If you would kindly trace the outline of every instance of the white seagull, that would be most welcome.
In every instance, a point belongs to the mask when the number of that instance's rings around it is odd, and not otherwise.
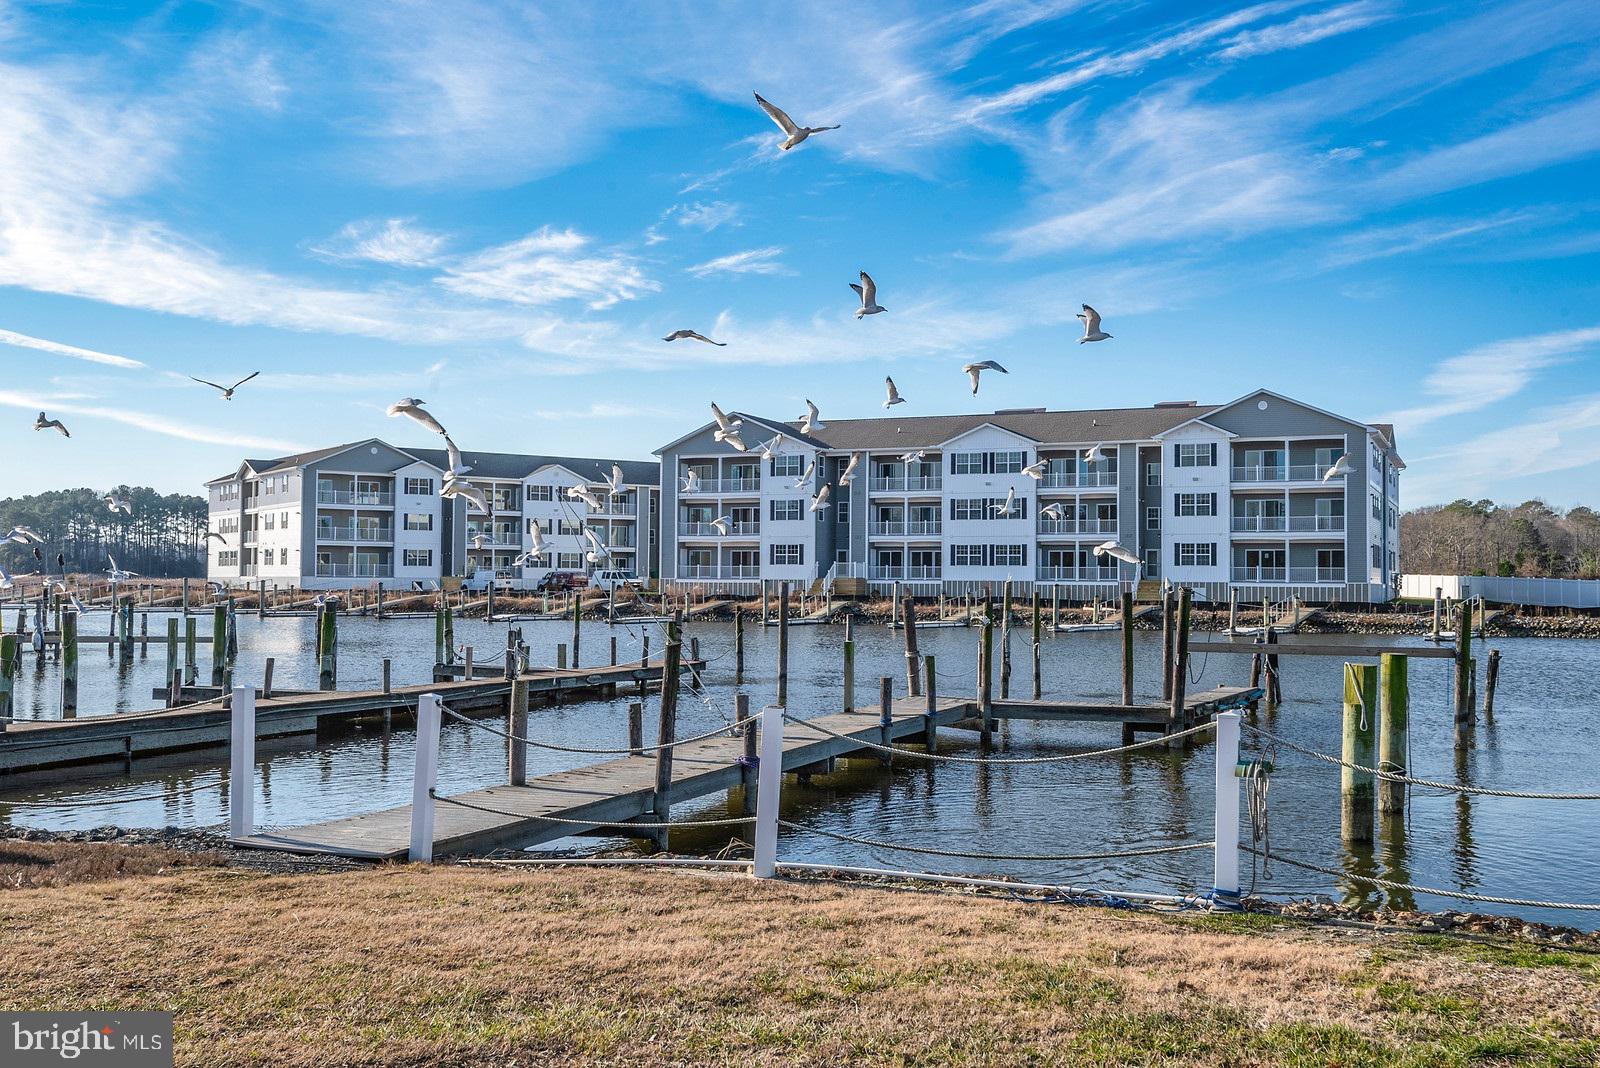
[[[51,428],[58,430],[64,436],[70,438],[70,432],[60,420],[47,418],[46,412],[40,411],[36,419],[34,426],[35,431],[40,431]]]
[[[992,506],[995,513],[999,516],[1007,516],[1011,515],[1016,499],[1016,491],[1014,487],[1009,487],[1007,496],[1004,502]]]
[[[859,271],[860,283],[849,283],[851,289],[857,293],[861,300],[861,306],[854,314],[858,319],[868,315],[886,312],[886,308],[878,305],[876,301],[876,285],[872,278],[864,271]]]
[[[443,435],[447,433],[444,427],[428,412],[423,409],[424,401],[414,398],[403,398],[387,407],[387,414],[391,417],[404,416],[410,418],[433,432]]]
[[[1049,518],[1056,521],[1062,521],[1065,516],[1063,504],[1060,502],[1053,502],[1041,508],[1038,515],[1042,518]]]
[[[13,577],[2,567],[0,567],[0,589],[11,589],[14,585]]]
[[[592,547],[586,554],[587,562],[596,563],[609,557],[609,551],[605,544],[601,541],[593,529],[586,526],[582,532]]]
[[[123,514],[131,515],[131,505],[129,501],[124,498],[120,498],[113,494],[107,494],[102,498],[112,512],[119,512]]]
[[[493,540],[491,536],[480,532],[472,535],[470,539],[474,549],[481,550]]]
[[[1105,459],[1103,448],[1103,443],[1097,443],[1084,453],[1084,461],[1089,464],[1097,464]]]
[[[137,573],[121,569],[113,556],[108,553],[108,560],[111,566],[106,571],[113,583],[119,583],[130,577],[138,577]]]
[[[566,494],[569,498],[581,500],[597,511],[602,510],[603,506],[598,497],[586,486],[579,486],[568,487]]]
[[[205,540],[215,539],[225,546],[228,544],[225,535],[219,532],[211,531],[207,531],[204,536]]]
[[[715,341],[694,330],[686,329],[678,329],[661,340],[671,342],[679,340],[690,339],[717,346],[725,347],[726,343]]]
[[[522,556],[532,559],[543,557],[546,553],[546,546],[541,528],[536,523],[530,527],[531,546]]]
[[[1082,304],[1082,312],[1075,316],[1084,321],[1085,327],[1084,336],[1080,338],[1080,344],[1108,340],[1113,336],[1101,331],[1101,315],[1087,304]]]
[[[961,369],[970,376],[972,387],[972,394],[976,395],[979,391],[980,377],[983,370],[992,370],[1004,374],[1010,373],[996,361],[990,360],[967,364]]]
[[[1049,460],[1041,458],[1033,464],[1026,466],[1022,469],[1022,473],[1038,481],[1043,479],[1049,464]]]
[[[1324,475],[1321,480],[1324,484],[1336,477],[1342,477],[1351,474],[1353,469],[1348,452],[1340,456]]]
[[[821,127],[802,127],[793,122],[785,112],[765,99],[758,93],[754,93],[755,98],[762,109],[787,136],[779,147],[786,152],[804,141],[811,135],[840,128],[838,124]]]
[[[1110,556],[1118,560],[1138,566],[1141,562],[1140,558],[1132,551],[1124,547],[1114,540],[1110,540],[1095,546],[1093,551],[1096,556]]]
[[[613,463],[610,477],[606,480],[606,484],[610,492],[614,494],[622,492],[624,481],[624,474],[619,464]]]
[[[0,538],[0,542],[15,542],[23,544],[43,544],[43,539],[26,526],[18,525],[12,527],[4,536]]]
[[[725,443],[741,452],[748,451],[748,448],[739,436],[738,432],[743,425],[742,420],[729,418],[714,401],[711,408],[718,427],[713,436],[715,441]]]
[[[815,430],[825,429],[826,424],[820,420],[819,409],[809,398],[805,402],[807,410],[806,414],[800,417],[800,433],[809,435]]]
[[[852,453],[848,463],[841,473],[839,479],[839,485],[850,485],[855,476],[855,472],[861,461],[863,453]]]
[[[721,535],[726,536],[730,533],[732,518],[730,515],[717,518],[712,520],[710,525]]]
[[[472,470],[471,466],[465,465],[460,451],[448,434],[444,434],[447,453],[447,469],[444,476],[447,481],[468,473]]]
[[[810,505],[809,511],[814,513],[825,508],[829,507],[828,501],[831,491],[831,486],[825,483],[820,489]]]
[[[780,432],[774,438],[767,442],[757,446],[758,453],[766,460],[772,460],[777,456],[777,451],[782,445],[784,441],[784,437]]]
[[[814,458],[808,464],[801,475],[793,485],[793,488],[799,489],[803,487],[812,480],[816,465]]]
[[[458,479],[445,482],[440,491],[440,496],[447,499],[461,497],[470,503],[476,510],[485,514],[490,514],[490,508],[486,494],[482,489],[465,480]]]
[[[210,386],[220,391],[223,400],[232,400],[235,390],[258,375],[260,371],[255,371],[229,386],[224,386],[217,383],[191,376],[191,380]]]
[[[684,477],[684,482],[681,488],[681,492],[690,493],[698,492],[700,488],[700,477],[696,469],[692,468],[687,468]]]
[[[883,408],[887,409],[897,404],[906,403],[905,399],[902,397],[894,383],[892,377],[886,376],[886,400],[884,401]]]
[[[898,459],[902,464],[908,466],[923,459],[926,454],[925,450],[918,450],[913,452],[908,452],[900,455]]]

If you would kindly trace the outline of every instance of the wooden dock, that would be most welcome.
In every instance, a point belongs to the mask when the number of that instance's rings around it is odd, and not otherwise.
[[[95,761],[116,760],[130,763],[136,755],[228,744],[231,714],[218,697],[176,708],[66,719],[11,722],[0,734],[0,774]],[[419,695],[438,692],[454,711],[504,710],[511,685],[502,677],[437,682],[361,691],[279,693],[257,700],[257,737],[269,737],[316,732],[320,727],[390,712],[414,714]],[[619,688],[660,683],[664,663],[658,658],[644,665],[639,662],[574,669],[536,668],[523,675],[532,698],[553,701],[612,692]],[[703,668],[703,662],[684,660],[684,668]]]
[[[522,786],[496,785],[436,803],[434,856],[481,851],[509,845],[529,846],[640,818],[648,823],[655,808],[656,758],[642,754],[535,778]],[[230,841],[238,846],[379,861],[406,858],[411,834],[411,806],[405,806],[296,828],[262,832]],[[893,701],[887,730],[877,710],[835,713],[809,720],[841,737],[833,737],[797,724],[785,726],[782,765],[786,772],[816,767],[840,756],[871,753],[854,740],[876,743],[920,739],[924,734],[928,701],[920,696]],[[744,780],[744,739],[728,736],[683,743],[673,753],[669,806],[732,788]],[[1161,730],[1167,722],[1167,706],[1126,706],[1038,701],[996,701],[991,706],[994,717],[1117,722],[1134,722],[1136,729]],[[1195,723],[1220,711],[1249,704],[1263,696],[1260,689],[1220,687],[1187,699],[1185,705]],[[945,699],[936,702],[934,717],[938,726],[963,727],[977,723],[978,705],[971,699]]]

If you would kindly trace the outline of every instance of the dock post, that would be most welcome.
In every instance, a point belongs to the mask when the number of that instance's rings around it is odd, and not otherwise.
[[[1230,594],[1228,624],[1228,633],[1231,638],[1237,632],[1238,598],[1238,590],[1234,587],[1230,587]]]
[[[1456,647],[1453,702],[1454,712],[1454,748],[1458,750],[1470,749],[1474,715],[1471,703],[1471,611],[1469,603],[1464,601],[1457,608],[1456,633]]]
[[[392,658],[384,657],[381,664],[381,679],[382,691],[385,695],[392,693]],[[513,654],[508,653],[508,662]],[[508,671],[508,677],[513,677],[512,673]],[[388,712],[386,708],[386,718],[388,718]]]
[[[1059,583],[1051,583],[1051,628],[1053,633],[1057,631],[1060,625],[1061,589]]]
[[[78,704],[78,661],[79,657],[78,616],[76,610],[70,609],[62,611],[59,653],[61,662],[60,699],[62,718],[75,718]],[[168,678],[172,678],[173,672],[169,669]]]
[[[628,705],[627,714],[628,746],[630,751],[630,755],[641,755],[644,746],[643,737],[643,702],[632,702]]]
[[[179,707],[183,702],[184,677],[182,671],[174,671],[169,681],[168,707]]]
[[[1122,662],[1121,667],[1121,697],[1124,705],[1132,705],[1134,700],[1134,637],[1133,618],[1134,598],[1131,590],[1122,592],[1120,601],[1121,615]]]
[[[646,632],[642,637],[641,673],[638,683],[638,695],[642,698],[646,696],[648,691],[648,684],[645,672],[649,665],[650,653],[650,635]]]
[[[581,619],[581,597],[577,591],[573,591],[573,627],[571,649],[571,667],[576,670],[580,665]]]
[[[779,637],[777,687],[776,703],[781,707],[787,707],[788,672],[788,644],[789,584],[786,580],[780,584],[779,620],[778,625]]]
[[[1036,584],[1032,594],[1032,696],[1034,700],[1042,700],[1041,647],[1042,624],[1041,603],[1041,594]]]
[[[1379,714],[1378,693],[1378,668],[1373,665],[1346,663],[1344,674],[1342,752],[1344,762],[1372,768],[1375,764],[1375,745]],[[1373,838],[1375,777],[1370,773],[1346,765],[1341,768],[1340,789],[1341,839],[1346,842],[1369,842]]]
[[[384,588],[380,580],[377,584],[375,590],[375,618],[381,621],[383,618],[383,604]]]
[[[529,685],[527,680],[513,675],[508,696],[507,734],[508,756],[508,785],[521,786],[526,785],[527,759],[527,740],[529,709]]]
[[[256,721],[256,697],[254,687],[241,685],[233,688],[231,698],[229,799],[230,837],[237,839],[254,834],[254,804]]]
[[[1267,650],[1263,653],[1266,670],[1267,698],[1269,705],[1276,706],[1282,702],[1281,678],[1279,672],[1279,654],[1269,651],[1278,644],[1278,636],[1275,628],[1269,625],[1265,628],[1263,638]]]
[[[238,655],[238,631],[236,605],[233,597],[229,596],[226,603],[226,624],[224,654],[226,669],[232,670],[236,663]]]
[[[336,618],[333,606],[325,603],[322,607],[318,625],[319,681],[318,688],[322,691],[333,691],[336,686]]]
[[[1222,911],[1238,911],[1240,907],[1239,849],[1240,833],[1240,780],[1237,775],[1240,748],[1241,716],[1237,710],[1220,712],[1216,717],[1216,740],[1214,782],[1215,791],[1214,812],[1215,840],[1212,909]]]
[[[149,637],[148,628],[149,616],[147,612],[140,615],[139,654],[141,659],[147,658],[148,653],[148,647]]]
[[[181,613],[184,619],[189,618],[190,612],[189,581],[189,577],[183,577],[181,581]]]
[[[664,654],[663,674],[658,726],[655,787],[652,799],[654,822],[666,824],[670,817],[670,802],[673,759],[673,743],[676,737],[676,720],[679,685],[679,670],[682,654],[680,631],[682,615],[675,610],[673,618],[667,625],[667,642]],[[668,847],[668,830],[663,827],[656,830],[653,836],[661,850]]]
[[[213,607],[213,613],[211,641],[211,685],[216,688],[221,686],[226,657],[226,605],[218,601]]]
[[[120,659],[124,662],[132,660],[133,655],[134,637],[133,630],[134,600],[132,595],[125,595],[121,601],[122,626],[121,631],[121,655]]]
[[[914,595],[907,592],[902,595],[902,611],[904,635],[904,651],[908,690],[908,696],[921,696],[920,675],[920,659],[916,628],[916,604]]]
[[[734,614],[735,660],[735,682],[742,681],[744,672],[745,649],[744,618],[742,609],[735,607]]]
[[[610,666],[616,666],[618,663],[618,644],[616,636],[612,635],[610,638]]]
[[[855,695],[855,644],[853,638],[852,618],[847,615],[845,619],[845,631],[843,645],[843,707],[845,712],[854,711]]]
[[[756,834],[752,873],[755,878],[770,879],[775,877],[783,767],[784,709],[777,704],[763,707],[761,716],[760,753],[757,769],[758,787]]]
[[[879,711],[880,745],[887,747],[891,745],[892,735],[893,681],[891,677],[880,677],[879,700]],[[878,758],[882,765],[889,766],[892,761],[892,754],[879,751]]]
[[[986,611],[982,619],[980,638],[980,659],[978,675],[979,693],[980,743],[986,749],[992,745],[993,735],[992,701],[993,693],[993,651],[994,629],[992,615]]]
[[[434,664],[443,665],[446,661],[445,642],[445,609],[441,606],[435,608],[435,627]]]
[[[463,679],[466,681],[471,681],[475,678],[474,659],[474,650],[473,646],[469,645],[464,647]]]
[[[417,734],[413,781],[413,797],[411,815],[411,834],[408,858],[412,863],[431,863],[433,859],[435,803],[432,795],[437,779],[441,721],[441,703],[439,695],[430,693],[419,696],[417,711]]]
[[[755,719],[751,717],[748,694],[740,693],[735,696],[736,723],[739,728],[743,746],[743,755],[739,762],[742,799],[741,809],[744,815],[754,815],[756,810],[758,743]]]
[[[19,642],[17,635],[7,633],[0,636],[0,731],[4,731],[12,718],[14,710],[14,692]]]
[[[1008,579],[1003,582],[1002,593],[1002,611],[1000,625],[1001,660],[1000,683],[1000,694],[1003,699],[1008,699],[1010,695],[1011,657],[1011,648],[1009,640],[1009,633],[1013,609],[1012,581]]]
[[[767,584],[767,580],[761,579],[761,619],[763,627],[767,626],[769,619],[770,597]]]
[[[1380,684],[1381,688],[1377,764],[1371,765],[1389,773],[1408,774],[1407,764],[1409,703],[1408,674],[1408,657],[1386,652],[1380,656]],[[1377,783],[1378,811],[1385,814],[1404,814],[1406,793],[1404,783],[1381,778]]]
[[[165,668],[163,677],[170,680],[174,672],[179,666],[178,658],[179,654],[179,624],[177,616],[168,617],[167,623]]]
[[[1162,698],[1170,700],[1171,694],[1171,666],[1173,662],[1174,646],[1174,636],[1173,632],[1174,622],[1174,593],[1169,589],[1163,589],[1162,594],[1162,663],[1163,667],[1162,690]]]
[[[258,580],[258,592],[257,619],[265,619],[266,615],[266,605],[267,601],[266,592],[266,584],[265,580]]]
[[[936,662],[933,654],[924,656],[925,684],[924,737],[926,750],[931,753],[937,751],[938,744],[937,737],[938,726],[937,717],[937,679]]]
[[[1177,612],[1174,630],[1174,651],[1169,667],[1170,689],[1169,718],[1167,732],[1171,734],[1187,727],[1185,702],[1188,666],[1189,627],[1191,592],[1188,586],[1179,589]],[[1191,743],[1188,737],[1168,743],[1170,748],[1185,748]]]
[[[1436,643],[1440,642],[1441,634],[1441,621],[1443,606],[1443,594],[1442,587],[1435,587],[1433,602],[1431,630],[1431,640]]]
[[[1494,698],[1499,670],[1500,658],[1500,649],[1490,649],[1486,668],[1483,710],[1486,719],[1492,719],[1494,711]]]
[[[266,699],[272,697],[273,679],[275,667],[275,657],[266,657],[264,667],[261,698]]]
[[[454,612],[453,607],[446,603],[444,610],[445,644],[445,655],[444,664],[453,665],[455,661],[454,622]]]

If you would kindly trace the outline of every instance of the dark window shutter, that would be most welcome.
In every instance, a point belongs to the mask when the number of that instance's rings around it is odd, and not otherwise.
[[[1218,495],[1215,493],[1209,494],[1210,510],[1209,514],[1213,516],[1217,515]]]
[[[1180,503],[1179,505],[1180,494],[1174,492],[1174,504],[1173,508],[1174,516],[1180,515]]]
[[[1173,466],[1179,466],[1179,445],[1175,443],[1172,447],[1173,449]]]
[[[1209,465],[1215,467],[1217,464],[1217,444],[1213,441],[1209,446]]]
[[[1021,562],[1021,566],[1027,567],[1028,562],[1027,555],[1027,547],[1025,543],[1022,547]]]

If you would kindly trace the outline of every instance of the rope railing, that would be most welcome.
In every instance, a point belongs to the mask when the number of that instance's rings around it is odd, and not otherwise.
[[[1536,800],[1593,801],[1600,800],[1600,793],[1538,792],[1509,790],[1450,783],[1414,777],[1345,760],[1289,741],[1253,725],[1243,723],[1243,728],[1272,744],[1330,764],[1370,774],[1382,779],[1455,793]]]
[[[984,853],[944,849],[895,843],[827,830],[813,826],[780,819],[777,825],[782,828],[867,847],[950,858],[1001,861],[1064,862],[1121,859],[1211,849],[1215,846],[1215,841],[1140,848],[1128,850],[1077,854],[1022,854]]]
[[[1029,757],[969,757],[952,754],[945,754],[872,742],[858,737],[839,733],[812,721],[789,716],[786,712],[783,717],[787,722],[808,728],[818,733],[872,750],[932,761],[980,765],[1032,765],[1063,762],[1117,754],[1159,746],[1212,729],[1214,725],[1208,722],[1186,729],[1128,745],[1076,753]]]
[[[214,780],[198,785],[190,784],[178,789],[131,797],[121,797],[73,801],[69,800],[25,801],[0,799],[0,807],[52,808],[65,807],[104,807],[150,800],[164,800],[222,786],[228,781],[226,775],[219,774]]]
[[[440,706],[445,715],[475,728],[517,743],[560,752],[593,755],[639,755],[656,752],[691,743],[729,735],[729,732],[742,726],[742,721],[724,725],[703,734],[634,748],[601,748],[569,746],[536,740],[501,730],[478,720],[471,719],[447,707]]]
[[[440,795],[433,788],[427,794],[434,801],[453,806],[510,818],[534,820],[561,825],[578,826],[587,828],[608,827],[639,829],[686,829],[700,827],[719,827],[751,824],[757,820],[754,816],[701,820],[690,820],[659,822],[591,820],[503,810]]]
[[[1424,886],[1369,876],[1358,875],[1337,869],[1314,864],[1278,853],[1270,853],[1270,860],[1338,879],[1369,885],[1390,891],[1404,891],[1467,901],[1519,907],[1561,910],[1600,911],[1600,903],[1583,903],[1536,900],[1482,894]],[[1242,850],[1264,857],[1268,853],[1248,846],[1241,846]]]

